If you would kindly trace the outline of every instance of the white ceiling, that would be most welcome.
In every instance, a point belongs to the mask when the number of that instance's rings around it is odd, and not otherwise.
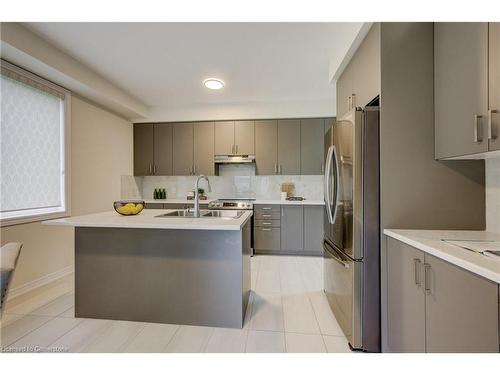
[[[150,107],[166,107],[213,106],[251,102],[277,102],[310,103],[315,101],[334,103],[334,89],[329,80],[329,69],[332,62],[340,62],[361,28],[362,23],[27,23],[27,27],[60,49],[83,63]],[[217,77],[225,81],[226,87],[219,92],[205,89],[201,82],[208,77]]]

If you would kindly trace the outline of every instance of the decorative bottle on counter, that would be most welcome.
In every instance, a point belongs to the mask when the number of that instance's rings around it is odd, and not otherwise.
[[[158,199],[158,189],[155,188],[153,196],[153,199]]]
[[[164,187],[162,190],[162,199],[166,199],[167,197],[166,190]]]

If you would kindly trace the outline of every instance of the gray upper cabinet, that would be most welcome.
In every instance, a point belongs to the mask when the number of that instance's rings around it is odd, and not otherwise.
[[[426,346],[426,352],[499,352],[498,329],[498,284],[490,281],[435,257],[425,253],[425,263],[428,271],[422,276],[426,278]]]
[[[214,167],[214,122],[200,122],[194,124],[194,157],[193,174],[198,175],[202,174],[212,176],[215,174]]]
[[[324,224],[323,220],[324,214],[324,206],[309,206],[305,205],[303,208],[304,224],[304,251],[308,252],[321,254],[323,250],[323,245],[322,245],[324,234]]]
[[[300,166],[301,160],[300,156],[301,152],[300,146],[301,142],[301,137],[300,120],[278,120],[278,144],[277,148],[278,152],[278,174],[285,175],[300,175]]]
[[[173,174],[173,134],[172,125],[168,123],[164,124],[154,124],[154,157],[153,174],[163,176],[168,176]]]
[[[392,238],[387,238],[387,336],[387,341],[390,352],[425,352],[425,297],[423,290],[422,269],[424,262],[424,253]]]
[[[154,145],[153,146],[154,138],[154,124],[134,124],[134,175],[139,176],[153,175],[153,169],[154,157],[153,153]]]
[[[499,352],[499,327],[498,284],[490,281],[461,268],[416,249],[392,238],[387,238],[387,315],[387,339],[389,352]]]
[[[254,121],[223,121],[215,123],[215,155],[251,155],[255,153],[254,140],[255,137],[254,132]]]
[[[235,153],[239,155],[253,155],[255,152],[255,138],[254,121],[235,121],[234,126],[234,135]]]
[[[193,123],[173,123],[173,175],[193,175],[193,170],[194,128]]]
[[[488,104],[488,23],[443,23],[435,23],[434,30],[434,57],[435,68],[434,72],[435,128],[435,155],[437,159],[480,153],[488,150],[488,135],[487,126]]]
[[[303,250],[303,205],[281,205],[281,251],[288,252],[298,252]]]
[[[215,155],[229,155],[234,154],[234,121],[220,121],[215,123]]]
[[[491,137],[489,146],[489,150],[500,150],[500,23],[489,23],[489,108],[488,119],[491,123]]]
[[[256,174],[261,175],[276,175],[278,171],[277,149],[278,141],[277,120],[260,120],[255,122],[255,146],[256,168]]]
[[[300,142],[300,170],[302,175],[319,175],[323,174],[324,162],[323,160],[324,156],[324,124],[326,120],[320,119],[306,119],[301,121],[300,129],[301,133]]]
[[[381,76],[380,71],[381,67],[380,62],[380,23],[375,23],[370,30],[337,81],[337,118],[341,117],[351,110],[356,107],[364,107],[373,99],[380,94]]]

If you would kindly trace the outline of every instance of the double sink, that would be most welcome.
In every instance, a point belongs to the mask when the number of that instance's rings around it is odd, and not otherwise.
[[[209,218],[232,219],[238,219],[243,215],[244,211],[234,210],[200,210],[200,218]],[[188,209],[184,210],[178,210],[155,216],[161,218],[195,218],[194,211]]]

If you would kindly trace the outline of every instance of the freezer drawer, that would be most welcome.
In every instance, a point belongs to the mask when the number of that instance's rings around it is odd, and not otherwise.
[[[323,243],[324,257],[324,281],[325,293],[330,306],[339,324],[352,347],[358,349],[362,348],[361,325],[361,280],[363,268],[363,263],[352,260],[339,252],[326,242]]]
[[[256,250],[272,250],[279,251],[281,248],[281,244],[280,239],[281,235],[281,231],[279,227],[260,227],[254,226],[254,244]]]

